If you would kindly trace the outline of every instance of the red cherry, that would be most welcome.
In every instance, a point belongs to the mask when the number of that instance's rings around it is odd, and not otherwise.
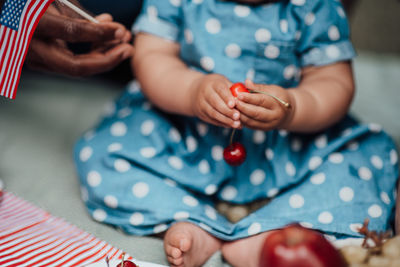
[[[122,266],[122,262],[117,265],[116,267],[138,267],[136,264],[131,261],[127,260],[125,260],[124,259],[123,264]]]
[[[243,145],[237,142],[234,142],[227,147],[225,148],[223,153],[224,159],[228,164],[233,166],[237,166],[241,164],[245,161],[246,157],[246,151]]]
[[[259,267],[269,267],[273,266],[288,267],[344,267],[348,265],[338,250],[320,233],[314,230],[305,228],[298,224],[292,224],[279,230],[273,231],[266,237],[261,251],[260,258]]]
[[[238,93],[245,92],[247,92],[248,94],[249,91],[243,83],[237,82],[239,83],[234,83],[230,88],[230,90],[233,96],[236,97],[237,97]]]

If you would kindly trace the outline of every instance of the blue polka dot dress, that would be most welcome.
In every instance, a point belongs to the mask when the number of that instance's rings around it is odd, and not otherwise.
[[[248,158],[242,165],[233,168],[224,162],[222,150],[228,145],[230,130],[212,126],[194,118],[166,114],[148,102],[141,92],[139,82],[133,81],[117,101],[111,113],[93,130],[84,135],[76,145],[75,158],[80,179],[83,199],[93,219],[115,226],[135,235],[149,235],[162,232],[177,221],[190,221],[223,240],[234,240],[281,227],[294,222],[341,237],[358,237],[357,228],[369,217],[371,229],[382,230],[390,228],[395,199],[395,183],[398,176],[398,154],[392,141],[377,124],[361,125],[349,116],[325,131],[309,135],[291,133],[283,130],[266,132],[247,129],[236,132],[235,139],[246,147]],[[221,0],[147,0],[139,17],[133,28],[135,32],[145,32],[181,44],[181,59],[190,67],[200,72],[223,74],[233,82],[244,81],[247,77],[257,83],[278,84],[285,88],[294,87],[298,84],[302,67],[313,65],[324,65],[351,59],[355,54],[349,39],[348,24],[340,2],[332,0],[294,0],[258,6],[243,5]],[[216,211],[215,203],[222,200],[234,203],[247,203],[266,198],[272,199],[268,204],[235,223],[230,222]]]

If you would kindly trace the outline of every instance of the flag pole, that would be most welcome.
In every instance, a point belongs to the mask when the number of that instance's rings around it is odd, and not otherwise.
[[[98,24],[100,22],[94,18],[84,11],[67,0],[57,0],[61,3],[64,4],[71,9],[83,17],[94,23]]]

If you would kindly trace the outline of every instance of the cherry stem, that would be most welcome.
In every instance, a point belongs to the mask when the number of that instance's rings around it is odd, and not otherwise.
[[[233,129],[232,130],[230,138],[230,145],[232,145],[233,141],[233,139],[236,129],[235,128]]]
[[[273,98],[282,104],[285,108],[290,109],[291,109],[291,107],[290,103],[289,103],[285,101],[280,98],[268,93],[261,91],[250,89],[250,92],[253,93],[259,93],[267,95]]]
[[[123,267],[124,265],[124,260],[125,254],[123,251],[122,255],[122,259],[121,266]]]

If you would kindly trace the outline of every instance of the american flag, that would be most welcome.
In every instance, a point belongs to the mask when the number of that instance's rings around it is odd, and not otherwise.
[[[50,3],[55,0],[6,0],[2,8],[0,16],[0,95],[4,96],[11,99],[15,99],[17,89],[23,64],[30,41],[38,22]]]

